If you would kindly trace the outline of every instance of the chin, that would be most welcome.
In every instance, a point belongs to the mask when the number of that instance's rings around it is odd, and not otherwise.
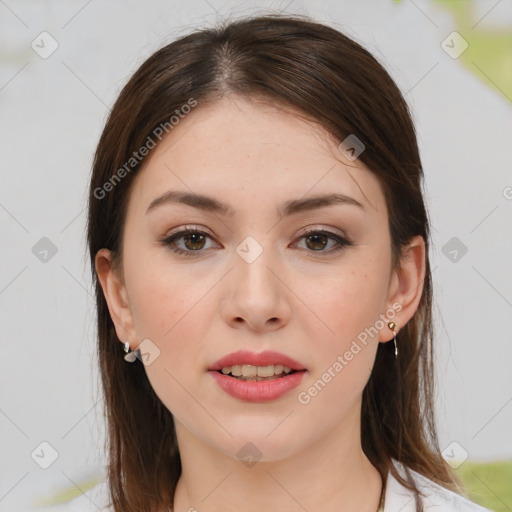
[[[297,452],[300,447],[301,442],[297,435],[297,429],[286,424],[288,420],[280,423],[286,415],[280,415],[279,417],[262,420],[251,419],[251,423],[240,421],[230,425],[228,430],[233,437],[222,436],[222,439],[211,440],[212,446],[229,456],[247,463],[248,467],[255,461],[264,462],[283,460]]]
[[[289,444],[283,444],[281,439],[277,442],[271,442],[262,435],[261,438],[250,438],[246,436],[232,440],[226,453],[233,458],[250,467],[257,462],[274,462],[283,460],[295,454],[297,450],[297,442],[289,440]]]

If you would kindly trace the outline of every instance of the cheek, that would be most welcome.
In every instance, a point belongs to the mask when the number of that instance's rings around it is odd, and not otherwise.
[[[202,403],[202,399],[196,388],[197,383],[191,376],[196,376],[198,368],[192,368],[195,363],[203,363],[205,350],[203,345],[207,340],[204,326],[210,316],[204,310],[206,302],[203,298],[207,290],[203,281],[195,281],[183,272],[177,272],[168,266],[166,272],[158,272],[158,268],[154,266],[151,272],[141,273],[133,284],[135,301],[133,310],[138,341],[148,338],[158,347],[159,354],[150,365],[145,365],[146,374],[154,391],[169,410],[180,418],[182,411],[189,411],[191,407],[190,392]]]
[[[378,345],[378,332],[377,325],[381,327],[381,322],[377,322],[386,298],[387,286],[386,264],[381,257],[359,254],[352,264],[331,272],[328,278],[317,281],[317,286],[311,287],[311,278],[305,275],[301,288],[309,308],[315,315],[308,311],[301,325],[307,336],[314,344],[314,365],[307,380],[298,392],[303,392],[301,404],[316,402],[311,410],[317,407],[319,412],[327,404],[335,402],[344,407],[353,404],[364,388],[372,370]]]
[[[318,321],[303,323],[303,330],[308,331],[307,336],[314,344],[314,364],[310,369],[310,374],[297,392],[297,400],[310,416],[325,415],[326,410],[334,411],[327,423],[338,421],[345,416],[360,397],[372,371],[378,346],[377,332],[370,329],[375,325],[381,311],[382,297],[374,279],[368,275],[354,271],[336,281],[332,281],[310,297],[313,311],[317,312],[323,326],[322,331],[323,335],[318,336],[318,330],[312,328],[313,323],[318,327]]]
[[[165,344],[171,341],[177,342],[181,339],[180,332],[190,328],[197,324],[198,312],[201,306],[201,300],[215,282],[207,278],[196,279],[190,275],[190,271],[182,270],[160,259],[155,259],[152,263],[132,270],[130,291],[132,299],[135,328],[138,336],[153,339],[159,343]],[[188,338],[193,339],[189,334]]]
[[[387,295],[387,274],[383,271],[386,266],[374,265],[371,260],[367,261],[362,259],[357,265],[349,269],[345,268],[331,271],[328,276],[316,281],[315,286],[311,286],[312,281],[308,275],[304,276],[297,295],[304,298],[304,303],[309,309],[307,317],[313,320],[306,322],[312,327],[315,323],[317,330],[317,336],[321,329],[324,340],[324,350],[329,351],[335,348],[342,349],[362,332],[374,325],[380,314]]]
[[[139,342],[148,339],[155,344],[160,352],[157,360],[145,368],[155,383],[156,391],[177,384],[170,378],[173,374],[180,382],[189,378],[190,366],[195,362],[204,362],[204,346],[208,341],[206,334],[214,312],[208,292],[212,290],[218,280],[218,276],[211,272],[207,275],[200,275],[190,270],[181,269],[164,258],[157,257],[146,265],[132,265],[130,269],[130,294],[135,331]]]

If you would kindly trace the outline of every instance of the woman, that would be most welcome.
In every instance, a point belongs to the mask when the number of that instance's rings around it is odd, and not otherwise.
[[[216,29],[199,30],[162,48],[141,65],[120,94],[107,121],[96,152],[90,188],[88,242],[97,297],[99,356],[108,425],[108,482],[96,489],[95,502],[81,498],[90,508],[129,512],[269,510],[385,512],[423,510],[485,510],[462,497],[460,483],[440,454],[433,411],[432,286],[429,259],[429,222],[421,190],[423,174],[413,125],[405,101],[388,73],[366,50],[340,32],[302,17],[263,16],[236,21]]]

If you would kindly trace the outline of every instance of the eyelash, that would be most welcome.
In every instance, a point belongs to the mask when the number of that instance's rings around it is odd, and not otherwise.
[[[347,247],[353,246],[354,244],[345,238],[334,233],[325,230],[311,229],[303,233],[299,238],[299,240],[314,235],[324,235],[333,240],[336,241],[337,245],[329,250],[307,251],[312,253],[316,252],[330,254],[338,252]],[[187,228],[160,239],[160,243],[164,246],[170,246],[177,240],[188,234],[198,234],[212,238],[209,234],[194,228]],[[202,250],[193,251],[180,249],[176,247],[169,247],[173,252],[180,255],[189,256],[194,256],[206,251]]]

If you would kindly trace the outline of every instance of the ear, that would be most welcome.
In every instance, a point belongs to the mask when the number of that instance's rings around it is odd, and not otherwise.
[[[388,296],[387,307],[388,315],[384,314],[390,320],[386,320],[384,328],[379,333],[379,342],[385,342],[393,340],[394,334],[388,326],[388,321],[393,321],[397,325],[394,329],[397,334],[407,323],[413,316],[416,311],[422,296],[425,275],[426,255],[424,238],[418,235],[411,239],[408,245],[402,249],[400,264],[400,268],[392,271],[388,292]],[[392,319],[389,311],[394,311],[395,315]]]
[[[137,339],[134,327],[133,316],[130,307],[126,287],[124,283],[124,279],[121,272],[113,267],[113,258],[110,250],[106,249],[100,249],[97,253],[95,259],[95,268],[107,303],[111,318],[115,326],[116,332],[119,339],[124,345],[126,341],[130,341],[130,346],[133,351],[136,347]]]

